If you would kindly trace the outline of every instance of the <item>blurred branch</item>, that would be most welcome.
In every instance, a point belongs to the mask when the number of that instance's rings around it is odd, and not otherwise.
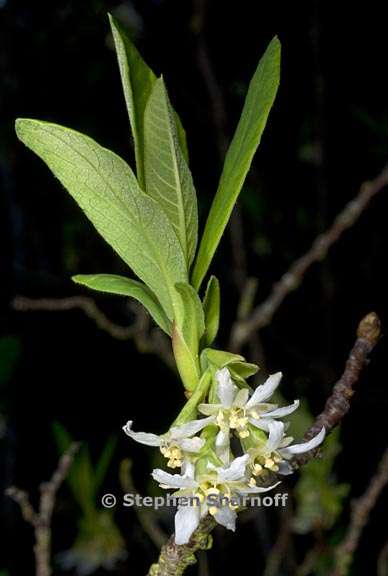
[[[381,550],[378,557],[377,568],[377,575],[380,576],[388,576],[388,541],[387,541]]]
[[[372,478],[368,487],[364,494],[352,504],[352,509],[350,523],[344,539],[337,548],[335,558],[335,567],[330,576],[346,576],[350,567],[355,552],[359,543],[362,532],[368,522],[369,516],[376,503],[381,492],[388,482],[388,447],[384,453],[379,465],[378,470]]]
[[[25,491],[13,486],[6,490],[6,494],[19,504],[24,520],[30,524],[34,528],[35,538],[34,552],[36,565],[36,576],[50,576],[52,573],[50,559],[51,537],[51,522],[56,499],[56,495],[60,487],[67,475],[71,466],[75,454],[79,448],[79,444],[73,443],[60,459],[57,467],[49,481],[45,482],[40,485],[40,498],[38,511],[35,511],[30,502],[29,496]]]
[[[286,507],[284,510],[280,509],[281,519],[276,540],[266,559],[265,569],[262,576],[277,576],[282,565],[283,560],[291,542],[292,536],[292,525],[293,511],[290,504],[289,498],[288,498]]]
[[[157,563],[152,565],[147,576],[182,576],[188,567],[196,563],[195,553],[201,550],[206,550],[210,548],[212,543],[211,534],[216,522],[212,516],[208,515],[202,519],[198,527],[193,534],[188,544],[180,545],[175,545],[174,535],[172,535],[162,549]]]
[[[156,515],[154,510],[150,508],[146,508],[135,506],[134,508],[141,526],[144,531],[148,536],[158,550],[164,545],[167,540],[167,536],[163,530],[160,527],[157,520]],[[127,494],[139,495],[139,494],[134,485],[132,474],[132,463],[130,459],[125,459],[121,462],[120,469],[120,481],[123,491]]]
[[[238,351],[252,336],[257,331],[270,324],[273,317],[287,295],[300,285],[308,269],[315,263],[326,257],[328,251],[347,229],[355,224],[374,196],[383,190],[388,183],[388,166],[374,180],[363,183],[356,197],[346,205],[342,211],[338,214],[330,228],[315,239],[309,250],[292,264],[288,270],[273,287],[271,292],[267,299],[255,308],[249,319],[237,322],[233,328],[231,340],[234,350]]]
[[[381,332],[381,323],[376,313],[372,312],[363,318],[359,324],[357,331],[357,338],[349,354],[343,374],[334,386],[332,393],[326,402],[324,410],[315,420],[304,436],[304,442],[313,438],[324,426],[327,434],[340,423],[350,408],[350,400],[354,393],[354,388],[359,379],[361,371],[366,365],[370,354],[380,338]],[[309,452],[295,456],[292,462],[296,465],[302,465],[316,455],[319,449],[316,449]]]
[[[12,302],[12,307],[17,311],[23,312],[44,311],[54,312],[67,311],[77,309],[81,310],[87,317],[94,321],[97,327],[109,334],[113,338],[123,341],[128,340],[132,340],[140,353],[153,353],[163,360],[171,369],[175,370],[175,365],[168,339],[164,335],[158,328],[150,328],[150,321],[147,313],[141,306],[134,305],[132,309],[135,315],[135,322],[130,326],[120,326],[112,321],[102,312],[93,299],[87,296],[76,296],[61,298],[44,298],[34,299],[22,296],[16,296]]]

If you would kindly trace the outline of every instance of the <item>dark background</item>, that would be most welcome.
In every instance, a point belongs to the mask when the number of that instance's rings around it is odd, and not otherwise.
[[[388,42],[382,3],[372,0],[367,3],[335,3],[318,0],[294,2],[208,1],[205,22],[201,24],[201,2],[162,0],[119,3],[96,0],[38,2],[0,1],[0,188],[0,269],[1,289],[0,330],[7,339],[1,362],[15,356],[14,369],[4,376],[0,393],[0,412],[6,417],[7,431],[1,440],[1,490],[14,482],[33,493],[40,481],[49,477],[58,457],[50,426],[57,419],[76,437],[87,443],[96,455],[112,431],[121,439],[105,483],[106,491],[118,490],[117,465],[124,456],[134,457],[136,482],[144,491],[151,465],[149,451],[122,438],[121,425],[133,417],[139,430],[162,431],[175,415],[184,398],[178,380],[160,360],[151,355],[139,354],[131,343],[114,340],[79,311],[23,313],[11,309],[14,296],[63,297],[81,293],[69,278],[76,273],[109,272],[126,274],[125,268],[50,174],[45,166],[16,140],[13,124],[17,116],[45,119],[74,127],[133,162],[127,117],[106,14],[110,9],[127,23],[144,58],[155,71],[164,74],[171,98],[187,130],[191,165],[199,199],[202,226],[219,178],[222,138],[204,77],[199,50],[204,41],[226,106],[225,133],[232,136],[250,78],[269,40],[277,33],[283,46],[281,87],[261,145],[239,203],[248,262],[246,274],[259,278],[258,300],[265,297],[273,283],[331,222],[336,213],[354,196],[363,181],[375,177],[388,161],[388,85],[386,81]],[[340,374],[361,316],[374,309],[386,325],[387,192],[378,195],[356,225],[342,237],[324,262],[311,268],[302,286],[288,298],[262,336],[268,371],[284,371],[283,393],[288,399],[307,396],[312,413],[318,413],[336,376]],[[336,465],[339,480],[352,484],[352,498],[365,489],[386,443],[387,384],[386,373],[386,341],[381,340],[342,428],[343,451]],[[260,540],[256,524],[245,524],[237,537],[220,532],[210,556],[212,574],[233,573],[244,561],[247,572],[260,575],[263,557],[275,538],[270,528]],[[33,574],[31,530],[22,523],[18,509],[6,498],[0,496],[2,518],[0,567],[7,567],[10,575]],[[222,314],[225,325],[218,344],[223,347],[238,303],[239,283],[230,237],[226,234],[212,268],[222,281]],[[387,498],[381,498],[362,539],[352,574],[374,573],[377,554],[387,538],[384,510]],[[141,534],[133,511],[118,518],[131,552],[121,574],[142,573],[156,552]],[[130,324],[133,315],[124,300],[96,295],[96,301],[111,319],[122,325]],[[68,549],[75,531],[70,519],[55,522],[54,551]],[[303,556],[310,542],[299,541],[297,553]],[[345,508],[341,522],[345,527],[350,508]]]

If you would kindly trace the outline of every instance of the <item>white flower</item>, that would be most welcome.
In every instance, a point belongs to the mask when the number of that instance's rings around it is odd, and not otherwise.
[[[194,454],[199,452],[206,441],[198,437],[194,436],[209,424],[213,420],[210,418],[203,419],[190,421],[182,425],[173,427],[165,434],[159,436],[155,434],[142,432],[134,432],[132,429],[132,421],[128,421],[123,429],[127,435],[139,443],[160,448],[161,453],[168,459],[168,466],[174,468],[182,466],[186,454]]]
[[[186,544],[204,516],[209,512],[218,523],[231,530],[235,530],[236,516],[236,506],[232,504],[234,498],[251,493],[259,493],[269,491],[279,483],[269,487],[257,487],[252,479],[248,481],[247,474],[247,465],[251,456],[246,454],[233,460],[228,467],[218,467],[209,462],[207,472],[200,474],[196,477],[194,465],[188,467],[183,475],[171,474],[159,469],[153,470],[152,477],[164,488],[178,489],[174,496],[190,498],[188,505],[179,505],[175,518],[175,544]],[[211,505],[216,501],[219,505]]]
[[[220,402],[219,404],[200,404],[198,408],[200,413],[213,418],[214,423],[218,425],[220,429],[216,439],[216,445],[217,453],[224,462],[228,463],[230,455],[229,443],[231,430],[235,430],[240,438],[247,438],[250,434],[248,427],[249,424],[268,432],[269,424],[277,419],[288,415],[298,408],[299,404],[298,399],[291,405],[280,408],[275,405],[264,402],[270,398],[278,386],[283,375],[279,372],[270,376],[263,385],[258,386],[250,398],[248,389],[238,389],[232,380],[228,368],[216,371],[217,384],[217,392]]]
[[[278,421],[270,421],[268,425],[269,429],[269,435],[267,441],[261,446],[253,448],[248,451],[251,457],[251,463],[253,475],[258,476],[262,474],[266,469],[284,475],[292,473],[292,469],[288,462],[294,455],[310,451],[321,444],[325,436],[325,428],[322,428],[320,432],[313,438],[307,442],[291,445],[293,438],[285,436],[285,427],[283,423]]]

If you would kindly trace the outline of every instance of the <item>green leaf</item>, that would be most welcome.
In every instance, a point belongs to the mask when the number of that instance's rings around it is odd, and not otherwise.
[[[203,303],[204,314],[205,316],[205,331],[202,341],[202,347],[206,347],[210,346],[216,337],[219,328],[220,312],[220,288],[218,280],[215,276],[211,276],[208,283]]]
[[[113,36],[126,104],[135,145],[135,154],[138,180],[143,191],[145,188],[144,153],[144,114],[146,105],[156,79],[155,75],[145,62],[132,42],[127,33],[115,18],[109,14],[109,19]],[[177,117],[178,135],[181,146],[186,159],[188,159],[186,139],[184,130],[179,119]]]
[[[181,298],[182,304],[181,312],[177,318],[177,326],[181,329],[185,339],[193,353],[198,355],[199,342],[205,331],[205,325],[204,314],[201,302],[196,291],[188,283],[177,283],[175,287]]]
[[[156,295],[169,319],[173,320],[174,310],[179,304],[174,286],[176,282],[185,281],[188,276],[183,254],[175,233],[166,215],[156,202],[141,191],[134,175],[128,165],[118,156],[98,144],[90,138],[75,131],[58,125],[29,119],[17,119],[16,124],[16,132],[21,141],[41,157],[85,212],[98,231],[134,272]]]
[[[207,361],[214,365],[218,368],[222,368],[236,363],[240,363],[245,361],[243,356],[232,353],[225,351],[218,350],[209,348],[203,350],[201,356],[207,359]]]
[[[97,463],[95,467],[94,480],[94,487],[96,496],[105,478],[110,464],[112,460],[113,455],[117,442],[116,436],[111,436],[107,441]]]
[[[194,258],[197,240],[198,223],[196,195],[191,174],[180,148],[172,109],[163,80],[161,77],[155,83],[146,107],[144,120],[145,166],[146,192],[161,205],[173,226],[181,245],[188,267]]]
[[[254,375],[258,372],[259,368],[256,364],[254,364],[246,362],[240,362],[238,361],[233,363],[231,367],[231,372],[232,372],[244,379],[248,378]]]
[[[122,27],[113,16],[109,14],[109,19],[113,36],[122,83],[123,90],[131,127],[134,140],[137,175],[140,186],[145,190],[144,161],[144,136],[143,121],[145,108],[156,78],[154,74],[144,61],[136,48]]]
[[[82,446],[75,456],[67,478],[68,483],[74,498],[85,513],[90,513],[95,506],[95,493],[92,480],[93,476],[93,469],[91,464],[89,450],[84,446]],[[62,454],[69,448],[73,441],[72,438],[63,425],[58,422],[54,422],[52,426],[55,440],[60,454]]]
[[[173,423],[171,427],[181,425],[195,418],[197,413],[197,408],[198,404],[202,402],[205,398],[210,385],[212,376],[210,370],[206,370],[203,374],[194,391],[182,409]]]
[[[251,81],[240,120],[227,154],[217,192],[211,207],[195,263],[192,278],[192,284],[198,290],[208,269],[226,226],[251,164],[255,152],[260,142],[270,110],[274,101],[279,83],[280,73],[280,42],[276,36],[271,42],[261,60]]]
[[[117,275],[105,274],[97,274],[93,275],[76,275],[71,278],[76,283],[97,291],[113,294],[131,297],[137,300],[143,305],[160,328],[169,335],[171,334],[171,323],[164,312],[160,303],[153,292],[144,284],[138,281]]]
[[[183,283],[176,283],[176,289],[181,298],[181,306],[180,311],[173,325],[173,333],[172,337],[173,349],[178,369],[184,385],[188,390],[193,390],[197,386],[200,375],[198,351],[199,353],[199,343],[204,333],[205,328],[204,319],[204,315],[201,303],[197,293],[190,285]]]
[[[0,385],[5,384],[11,377],[19,359],[21,352],[21,344],[19,339],[13,336],[5,336],[0,339]]]

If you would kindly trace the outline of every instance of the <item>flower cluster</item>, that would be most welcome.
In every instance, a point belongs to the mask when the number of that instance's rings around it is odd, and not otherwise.
[[[292,472],[289,460],[295,455],[312,450],[323,441],[325,434],[324,428],[311,441],[292,445],[293,438],[286,435],[287,425],[279,419],[289,415],[299,407],[299,400],[288,406],[280,407],[268,402],[281,381],[281,372],[272,375],[250,395],[249,388],[240,388],[233,382],[229,369],[225,367],[215,372],[216,403],[200,403],[196,409],[203,417],[172,427],[164,436],[133,431],[131,420],[123,429],[135,441],[148,445],[159,447],[161,452],[167,459],[167,465],[171,468],[181,468],[181,474],[172,474],[160,469],[153,470],[152,476],[162,488],[177,490],[174,495],[191,498],[190,505],[179,505],[175,518],[175,540],[177,544],[186,544],[202,518],[209,512],[218,523],[234,531],[236,520],[236,507],[230,504],[234,497],[264,492],[273,489],[279,482],[269,486],[264,485],[270,473],[284,475]],[[234,435],[239,441],[241,455],[235,456],[232,450],[231,440]],[[222,504],[215,506],[209,504],[209,495],[220,495]]]

